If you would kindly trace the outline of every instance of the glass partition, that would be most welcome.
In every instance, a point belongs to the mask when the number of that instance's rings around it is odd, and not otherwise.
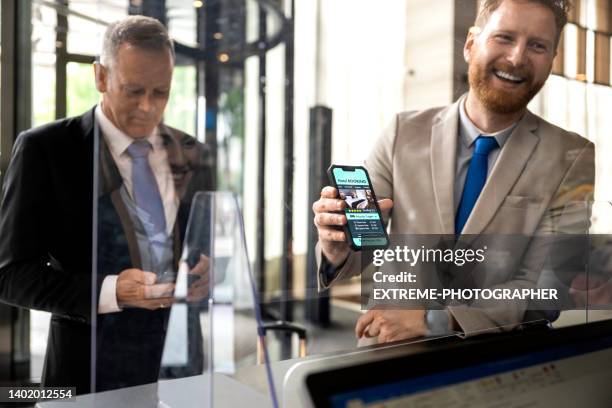
[[[248,209],[255,208],[249,185],[257,183],[253,154],[246,158],[246,132],[253,143],[271,133],[273,145],[282,138],[282,115],[275,116],[273,130],[258,127],[254,108],[274,114],[284,110],[283,77],[275,74],[278,84],[268,86],[268,93],[275,96],[272,108],[260,100],[245,110],[245,81],[260,88],[266,85],[259,79],[266,73],[246,68],[248,59],[266,58],[266,52],[284,41],[284,15],[277,3],[266,1],[220,1],[202,2],[174,1],[166,3],[165,20],[175,44],[176,56],[171,94],[162,121],[144,149],[168,164],[150,171],[137,165],[139,152],[117,151],[115,141],[109,139],[109,123],[98,107],[90,112],[96,139],[94,146],[94,189],[91,360],[91,395],[79,401],[104,401],[115,404],[186,406],[212,406],[217,397],[234,394],[271,407],[277,404],[266,379],[273,376],[267,369],[257,393],[245,390],[233,379],[247,366],[258,370],[266,367],[265,362],[276,357],[268,351],[263,335],[272,331],[270,318],[259,316],[260,293],[255,290],[247,250],[242,206],[249,201]],[[159,11],[142,2],[82,4],[69,2],[65,6],[47,7],[68,18],[67,109],[73,115],[92,103],[93,78],[85,79],[86,57],[93,57],[92,36],[101,44],[101,33],[107,24],[128,14],[154,14]],[[159,198],[152,196],[146,179],[152,177],[158,186]],[[121,156],[130,160],[132,174],[121,165]],[[269,66],[280,67],[284,60],[279,53]],[[248,215],[247,231],[255,231],[255,221]],[[233,193],[202,193],[220,188]],[[256,32],[259,24],[264,26],[263,35]]]
[[[137,140],[126,149],[132,160],[132,184],[120,178],[113,156],[113,143],[97,129],[105,129],[104,118],[96,117],[96,161],[97,168],[94,243],[93,305],[91,388],[97,393],[107,391],[108,401],[123,401],[127,398],[137,404],[160,401],[171,406],[185,406],[179,401],[186,396],[176,391],[182,387],[194,387],[189,396],[191,403],[197,402],[203,406],[213,406],[216,393],[236,385],[230,377],[242,366],[255,364],[258,350],[267,359],[265,348],[258,335],[261,320],[245,242],[241,210],[234,194],[218,192],[203,193],[209,186],[208,152],[203,144],[178,130],[165,126],[149,141]],[[142,150],[164,149],[170,166],[158,176],[158,191],[147,182],[147,168],[140,155]],[[163,195],[168,189],[177,200],[162,205]],[[120,390],[137,387],[138,393],[132,394]],[[178,174],[173,170],[188,168]]]

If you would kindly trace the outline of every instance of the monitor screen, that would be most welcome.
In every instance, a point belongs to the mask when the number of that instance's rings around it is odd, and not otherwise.
[[[502,407],[506,408],[523,407],[567,407],[571,406],[612,407],[612,336],[586,342],[562,346],[474,365],[391,382],[352,390],[346,390],[329,396],[326,406],[354,408],[377,407]]]

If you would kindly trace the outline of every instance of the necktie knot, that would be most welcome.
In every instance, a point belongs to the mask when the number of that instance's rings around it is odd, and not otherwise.
[[[487,156],[493,150],[499,146],[495,138],[488,136],[479,136],[475,142],[475,152],[473,153]]]
[[[127,149],[127,154],[133,159],[137,159],[147,157],[152,147],[148,141],[144,140],[135,140]]]

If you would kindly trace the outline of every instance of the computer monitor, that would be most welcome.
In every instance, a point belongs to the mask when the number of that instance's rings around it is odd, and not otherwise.
[[[514,333],[449,344],[437,350],[314,373],[305,377],[308,393],[315,407],[340,407],[355,408],[378,407],[569,407],[583,406],[608,408],[612,406],[612,321],[600,322],[554,330]]]

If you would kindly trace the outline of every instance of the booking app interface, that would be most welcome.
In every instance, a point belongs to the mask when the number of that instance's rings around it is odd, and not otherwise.
[[[347,170],[340,168],[334,168],[333,172],[340,198],[346,202],[345,214],[347,218],[349,228],[354,245],[359,247],[378,246],[385,246],[387,242],[383,224],[377,209],[368,180],[366,173],[363,169]]]

